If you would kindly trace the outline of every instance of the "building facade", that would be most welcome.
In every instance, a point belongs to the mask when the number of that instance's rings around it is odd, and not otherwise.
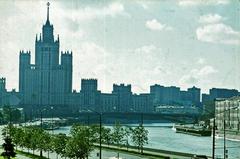
[[[215,109],[216,123],[217,129],[220,135],[222,135],[224,130],[224,121],[225,123],[225,127],[226,133],[228,138],[239,139],[240,139],[240,97],[238,96],[234,97],[225,99],[216,99],[215,102]]]
[[[133,109],[132,96],[131,85],[126,85],[122,84],[118,85],[117,84],[113,84],[113,89],[112,94],[116,96],[117,96],[117,103],[116,112],[131,112]]]
[[[69,51],[63,52],[59,56],[59,52],[60,42],[58,36],[56,40],[53,33],[54,29],[49,19],[49,6],[48,4],[47,13],[47,19],[45,23],[42,28],[42,34],[39,35],[39,38],[36,34],[35,47],[35,64],[31,63],[31,51],[20,51],[19,62],[19,91],[22,96],[22,100],[21,104],[26,105],[44,106],[57,105],[65,105],[65,100],[67,95],[72,92],[72,52]],[[58,60],[61,59],[61,61]]]

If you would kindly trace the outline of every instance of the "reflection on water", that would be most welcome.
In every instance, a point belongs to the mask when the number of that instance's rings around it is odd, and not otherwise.
[[[212,152],[212,138],[210,137],[201,137],[184,134],[179,133],[175,133],[175,131],[170,127],[174,124],[152,123],[154,124],[146,124],[144,125],[149,132],[149,144],[145,147],[167,150],[183,152],[190,153],[198,154],[202,154],[211,156]],[[227,149],[229,154],[229,158],[236,159],[240,159],[240,141],[234,141],[228,140],[226,141]],[[221,138],[216,138],[216,156],[223,157],[223,139]],[[69,134],[70,130],[70,126],[68,127],[64,127],[54,131],[56,132],[54,133],[64,133]],[[138,124],[131,124],[128,126],[135,126]]]

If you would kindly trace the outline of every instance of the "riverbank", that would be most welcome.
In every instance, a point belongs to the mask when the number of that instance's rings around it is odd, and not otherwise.
[[[178,158],[185,159],[190,159],[197,155],[195,154],[185,153],[181,152],[169,151],[157,149],[149,148],[143,148],[143,152],[141,155],[141,153],[138,149],[138,148],[134,146],[130,146],[126,147],[126,146],[119,147],[115,145],[110,145],[102,144],[102,148],[106,150],[110,150],[116,152],[127,153],[143,157],[151,159],[174,159]],[[95,147],[99,148],[99,145],[96,145],[95,143]],[[210,156],[206,156],[206,157],[211,158]]]

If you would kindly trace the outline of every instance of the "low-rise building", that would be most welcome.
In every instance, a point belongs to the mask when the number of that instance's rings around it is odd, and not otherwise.
[[[225,128],[227,136],[227,138],[240,139],[240,97],[238,96],[234,97],[225,99],[216,99],[215,102],[215,110],[216,124],[219,135],[222,136],[222,135],[224,131],[224,121],[225,123]]]

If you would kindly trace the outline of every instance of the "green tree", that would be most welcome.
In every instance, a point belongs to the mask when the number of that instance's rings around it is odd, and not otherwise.
[[[112,134],[111,133],[111,129],[110,128],[102,127],[102,142],[108,145],[109,146],[112,142],[112,137],[111,139]]]
[[[34,133],[32,137],[35,139],[35,143],[38,145],[36,145],[38,150],[40,151],[40,156],[43,155],[41,154],[42,150],[49,152],[51,149],[52,144],[51,142],[51,138],[49,133],[44,131],[43,129],[39,128],[34,128],[34,132],[33,130]]]
[[[13,142],[16,146],[16,150],[17,148],[17,147],[21,145],[23,139],[24,133],[22,128],[13,127],[11,131],[12,133],[11,135],[12,137]]]
[[[5,143],[2,144],[4,145],[2,145],[4,149],[4,152],[2,152],[1,156],[3,156],[7,158],[8,159],[12,158],[10,157],[15,157],[16,155],[16,153],[14,151],[14,144],[12,143],[12,139],[8,136],[4,138]]]
[[[119,124],[121,123],[115,123],[115,126],[113,128],[112,139],[113,143],[119,146],[123,143],[124,139],[124,128]]]
[[[96,124],[92,125],[89,127],[89,136],[88,136],[90,141],[94,143],[99,143],[100,133],[100,126],[98,125],[94,125]]]
[[[57,155],[57,159],[59,154],[61,157],[64,157],[66,153],[65,150],[66,144],[68,140],[68,136],[67,138],[66,134],[60,134],[62,133],[55,135],[53,138],[53,149],[56,153]]]
[[[137,146],[139,151],[141,150],[141,153],[143,153],[143,146],[146,144],[148,144],[148,130],[145,129],[141,123],[139,126],[133,129],[132,130],[132,134],[131,138],[133,143]]]
[[[129,138],[132,134],[132,128],[128,126],[126,126],[124,130],[125,146],[126,145],[127,146],[127,150],[128,150],[129,144]]]
[[[8,106],[4,106],[3,109],[2,114],[3,112],[3,118],[5,123],[12,122],[19,122],[21,118],[21,114],[20,110],[16,109],[18,108],[13,108],[7,105]]]
[[[72,128],[70,133],[71,135],[70,139],[67,141],[66,146],[66,156],[70,158],[73,158],[82,159],[86,158],[93,149],[92,150],[92,145],[93,145],[90,140],[89,142],[88,135],[88,128],[80,125],[74,125]]]
[[[28,127],[26,128],[25,126],[23,135],[22,140],[21,147],[24,147],[28,149],[28,153],[30,148],[31,148],[31,144],[32,132],[30,127]]]

